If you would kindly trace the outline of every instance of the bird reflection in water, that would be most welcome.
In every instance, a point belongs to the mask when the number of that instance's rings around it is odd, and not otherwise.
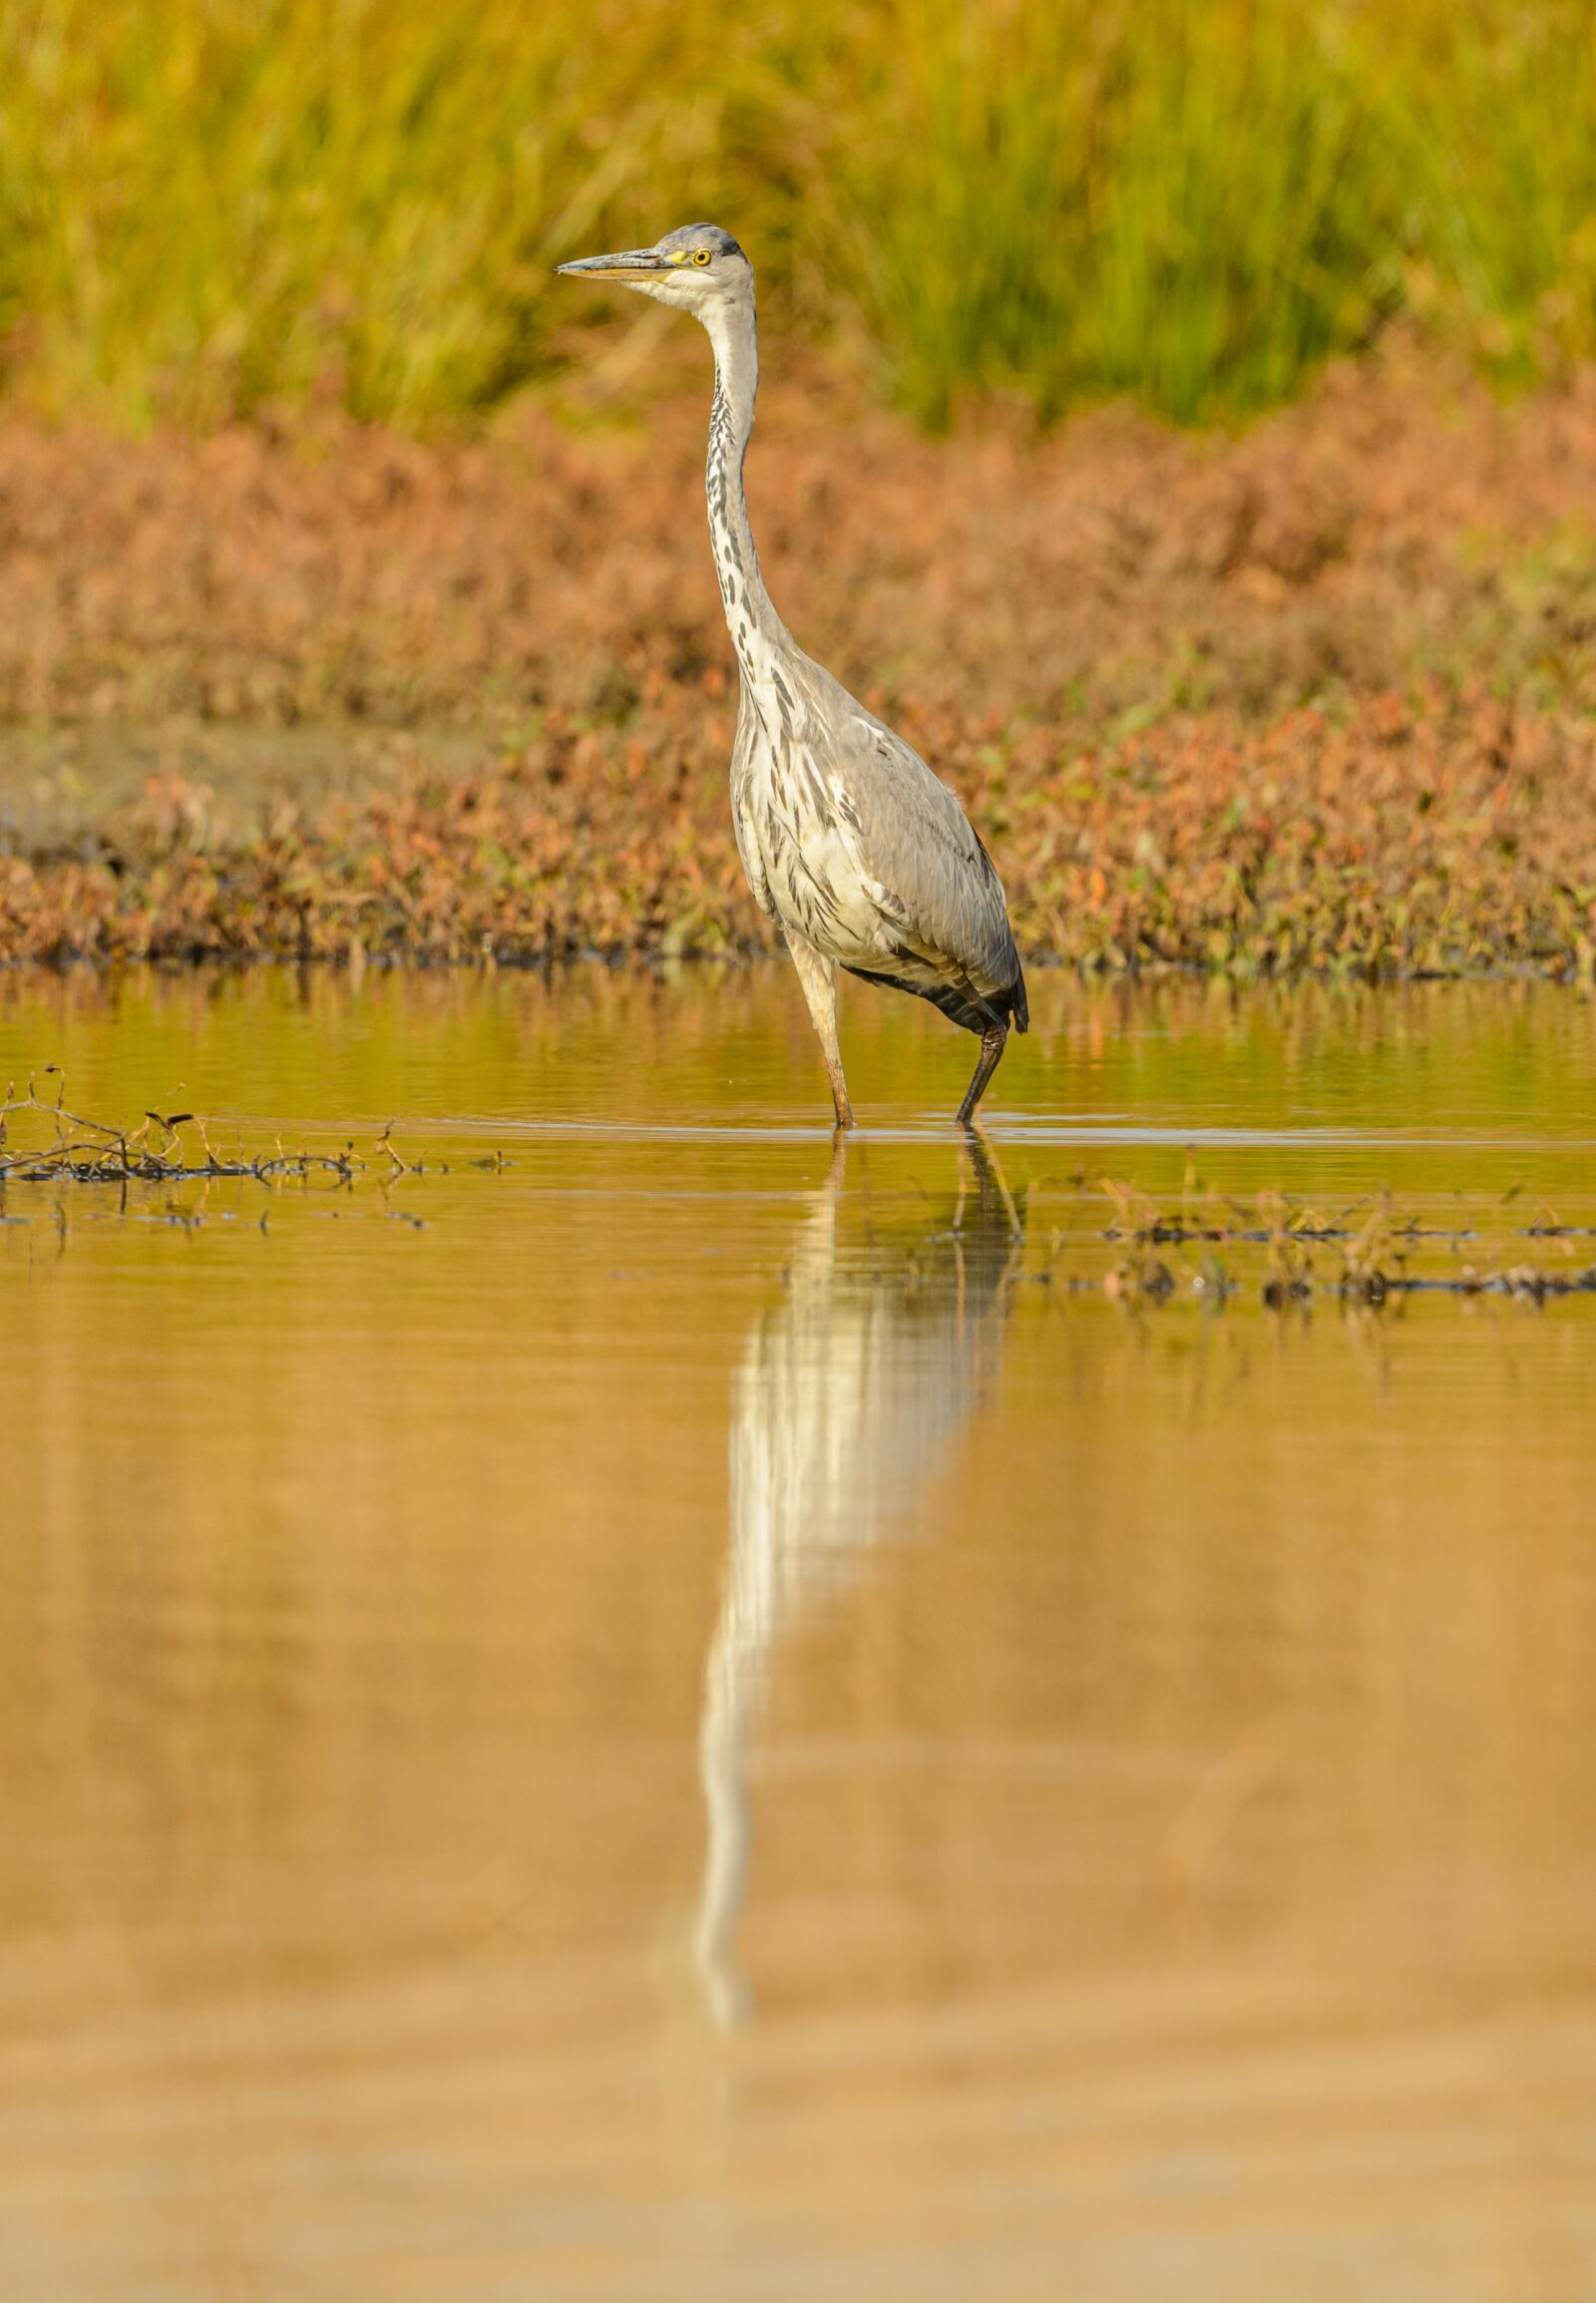
[[[880,1244],[846,1248],[839,1233],[847,1146],[840,1135],[830,1171],[796,1244],[785,1302],[754,1326],[733,1383],[730,1453],[730,1540],[721,1607],[707,1663],[699,1745],[708,1843],[695,1938],[695,1957],[712,2014],[724,2026],[746,2013],[750,2002],[735,1950],[751,1846],[744,1757],[777,1641],[808,1612],[859,1573],[869,1547],[905,1527],[907,1515],[934,1476],[947,1465],[970,1417],[998,1376],[1010,1282],[1021,1260],[1024,1227],[989,1147],[974,1132],[960,1149],[959,1191],[884,1260]]]

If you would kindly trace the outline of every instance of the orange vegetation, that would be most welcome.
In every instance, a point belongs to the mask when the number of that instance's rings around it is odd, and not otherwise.
[[[1038,444],[991,433],[935,444],[817,386],[770,397],[749,480],[771,587],[801,638],[894,721],[965,795],[998,859],[1025,947],[1089,964],[1455,969],[1514,962],[1585,972],[1596,942],[1596,378],[1505,410],[1468,385],[1363,370],[1332,376],[1312,402],[1233,442],[1175,436],[1111,411]],[[283,762],[251,810],[168,773],[131,809],[96,808],[47,849],[17,830],[0,850],[0,953],[15,957],[364,952],[430,959],[717,951],[763,940],[730,841],[724,782],[735,701],[696,494],[703,411],[696,394],[623,433],[530,417],[506,440],[427,448],[349,426],[284,441],[259,432],[132,444],[18,428],[0,434],[0,707],[12,724],[103,750],[124,731],[189,729],[220,759],[238,729]],[[410,728],[420,768],[333,796],[291,772],[304,729]]]

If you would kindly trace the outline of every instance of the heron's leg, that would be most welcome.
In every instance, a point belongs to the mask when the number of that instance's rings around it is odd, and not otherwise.
[[[836,1027],[834,964],[794,932],[786,931],[786,939],[821,1045],[831,1087],[837,1127],[846,1129],[854,1124],[841,1059]]]
[[[1019,1243],[1024,1237],[1024,1227],[992,1144],[980,1129],[972,1125],[967,1128],[964,1143],[976,1175],[978,1188],[978,1226],[986,1228],[992,1223],[995,1212],[994,1203],[999,1203],[1005,1215],[1011,1239]],[[966,1197],[964,1177],[961,1164],[960,1209],[962,1213]],[[960,1219],[956,1215],[955,1230],[960,1229]]]
[[[981,1051],[975,1072],[957,1114],[957,1122],[968,1127],[972,1124],[977,1107],[1001,1057],[1009,1028],[1004,1020],[988,1024],[983,1033]]]

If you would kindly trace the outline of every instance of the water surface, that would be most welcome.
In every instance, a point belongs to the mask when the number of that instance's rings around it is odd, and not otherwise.
[[[1357,2297],[1558,2303],[1596,2291],[1596,1304],[1423,1298],[1380,1312],[1267,1313],[1249,1282],[1217,1313],[1186,1289],[1156,1312],[1105,1301],[1102,1175],[1175,1196],[1189,1167],[1246,1205],[1267,1188],[1339,1209],[1382,1187],[1483,1241],[1550,1213],[1596,1223],[1591,1004],[1537,985],[1358,992],[1093,991],[1047,977],[993,1093],[990,1155],[953,1137],[967,1043],[905,1001],[847,999],[844,1042],[863,1133],[839,1158],[797,987],[777,968],[724,974],[0,979],[0,1077],[59,1062],[80,1111],[198,1108],[259,1142],[393,1139],[426,1172],[348,1189],[9,1187],[0,1212],[0,2261],[4,2293],[32,2303],[574,2299]]]

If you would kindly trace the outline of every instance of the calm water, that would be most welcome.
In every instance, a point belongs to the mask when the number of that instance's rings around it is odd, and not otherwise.
[[[11,1185],[0,1228],[0,2281],[6,2303],[718,2303],[771,2299],[1568,2303],[1596,2294],[1596,1305],[1420,1300],[1380,1313],[1267,1314],[1253,1285],[1218,1315],[1187,1294],[1146,1315],[1069,1287],[1109,1268],[1099,1175],[1178,1194],[1187,1160],[1239,1199],[1284,1188],[1336,1210],[1383,1183],[1454,1226],[1596,1221],[1596,1011],[1573,995],[1526,987],[1358,994],[1091,993],[1047,977],[997,1084],[987,1163],[952,1138],[968,1045],[906,1002],[850,997],[843,1034],[864,1134],[834,1162],[818,1062],[794,983],[775,968],[715,977],[135,979],[123,986],[0,978],[0,1077],[58,1061],[77,1109],[121,1116],[182,1105],[330,1146],[387,1122],[428,1173],[339,1193],[231,1184],[138,1193]]]

